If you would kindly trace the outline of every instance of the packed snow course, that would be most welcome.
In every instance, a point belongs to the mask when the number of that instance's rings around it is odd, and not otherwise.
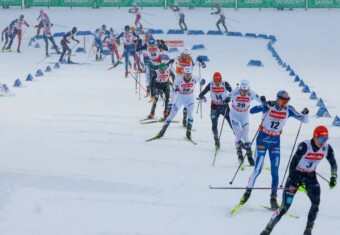
[[[199,144],[195,146],[183,140],[186,130],[177,123],[172,123],[162,139],[148,143],[144,140],[154,136],[161,128],[161,124],[140,125],[138,121],[149,114],[151,106],[148,99],[136,92],[134,80],[130,77],[124,79],[124,64],[110,71],[111,62],[108,57],[104,61],[96,62],[93,55],[73,52],[72,61],[90,64],[76,65],[61,65],[59,69],[52,68],[59,58],[56,54],[38,64],[45,56],[44,42],[39,39],[40,49],[27,44],[36,31],[34,27],[39,12],[37,8],[25,9],[13,8],[1,11],[0,28],[4,29],[10,21],[22,14],[31,26],[25,32],[20,54],[15,52],[0,53],[0,83],[8,85],[10,92],[1,97],[2,123],[0,173],[0,230],[3,235],[70,234],[123,234],[260,234],[273,213],[259,206],[269,204],[269,191],[262,190],[254,191],[248,202],[234,215],[230,217],[229,212],[238,202],[244,190],[210,190],[209,186],[228,186],[238,166],[232,131],[225,124],[221,139],[221,149],[213,168],[214,146],[211,130],[210,103],[203,104],[203,117],[195,113],[193,139]],[[305,107],[310,108],[310,123],[303,124],[297,143],[310,138],[316,125],[325,125],[330,133],[329,143],[333,146],[336,157],[340,151],[340,128],[332,125],[333,118],[340,113],[337,95],[340,86],[338,64],[340,60],[340,48],[338,44],[340,15],[337,10],[311,10],[277,11],[273,9],[244,9],[237,11],[226,9],[226,13],[229,30],[235,32],[273,35],[278,40],[269,47],[270,39],[242,37],[203,35],[155,35],[155,39],[174,40],[183,40],[185,48],[202,43],[206,50],[192,50],[192,56],[205,55],[210,59],[205,69],[201,69],[201,75],[209,82],[214,72],[218,71],[234,87],[243,79],[249,80],[252,89],[269,100],[275,99],[277,91],[284,89],[288,91],[291,97],[290,104],[300,111]],[[51,8],[44,9],[54,23],[68,28],[54,26],[53,32],[69,31],[75,25],[81,31],[94,30],[104,24],[121,32],[125,25],[133,25],[134,16],[127,13],[127,8],[115,9]],[[340,187],[330,190],[326,181],[318,178],[322,189],[320,209],[313,233],[334,235],[340,230],[337,197]],[[305,193],[298,193],[289,212],[298,215],[298,219],[285,216],[275,228],[272,234],[303,234],[310,203]],[[142,18],[151,24],[144,27],[161,29],[165,32],[178,28],[177,20],[171,11],[158,8],[144,8]],[[300,123],[294,119],[290,119],[285,126],[281,139],[280,184],[288,162]],[[217,18],[209,15],[210,9],[184,9],[189,29],[208,31],[215,30]],[[310,93],[303,93],[294,75],[280,64],[274,52],[323,100],[332,118],[317,118],[317,100],[310,99]],[[250,166],[237,174],[233,186],[245,187],[252,170]],[[257,179],[256,186],[270,187],[271,182],[270,171],[264,170]],[[254,136],[261,120],[261,114],[250,115],[250,138]],[[326,159],[317,168],[318,173],[329,179],[331,170]],[[246,66],[250,60],[260,60],[264,67]],[[16,79],[21,79],[22,87],[18,88],[12,87]],[[164,107],[159,102],[156,113],[160,117]],[[39,68],[45,73],[41,78],[34,75]],[[29,73],[33,74],[33,81],[24,81]],[[87,38],[87,48],[89,52],[91,38]],[[52,72],[44,72],[47,66],[51,66]],[[182,116],[180,111],[175,119],[180,121]],[[176,57],[176,53],[168,53],[170,58]],[[199,71],[196,65],[193,73],[198,75]],[[268,155],[264,165],[269,166]],[[61,38],[55,38],[58,45]],[[16,48],[16,40],[11,48]]]

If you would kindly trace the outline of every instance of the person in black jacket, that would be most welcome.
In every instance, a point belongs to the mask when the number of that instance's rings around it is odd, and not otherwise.
[[[304,141],[299,144],[298,148],[293,157],[289,169],[289,175],[284,188],[282,202],[280,209],[276,210],[264,231],[260,235],[266,235],[270,234],[274,227],[279,221],[283,215],[287,212],[291,205],[294,197],[300,186],[304,189],[312,204],[309,211],[307,224],[303,235],[311,235],[315,220],[319,209],[321,189],[316,176],[316,167],[325,156],[331,166],[331,177],[329,183],[330,188],[332,189],[336,186],[337,180],[337,164],[334,155],[334,151],[330,144],[326,143],[329,137],[328,130],[325,126],[319,126],[314,129],[313,139]]]
[[[61,54],[61,58],[60,56],[59,62],[63,62],[63,61],[64,56],[67,50],[68,54],[68,58],[67,63],[71,64],[73,63],[70,58],[71,56],[72,51],[67,44],[69,44],[71,39],[79,43],[79,40],[75,39],[74,37],[77,32],[77,27],[73,27],[71,31],[64,35],[63,38],[60,43],[63,49],[62,53]]]
[[[217,125],[218,127],[218,119],[220,115],[223,115],[232,129],[229,114],[230,109],[228,103],[231,100],[227,96],[232,89],[229,83],[225,81],[222,81],[222,77],[219,72],[215,72],[213,76],[213,81],[207,84],[203,91],[199,94],[199,98],[201,102],[206,102],[205,94],[210,91],[211,97],[211,114],[212,130],[215,142],[215,146],[218,150],[220,147],[220,143],[219,139]]]

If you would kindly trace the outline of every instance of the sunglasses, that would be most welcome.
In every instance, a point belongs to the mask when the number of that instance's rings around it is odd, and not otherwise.
[[[317,139],[318,141],[323,143],[327,141],[328,139],[329,138],[317,137]]]
[[[281,105],[285,105],[289,103],[289,99],[281,99],[283,98],[279,99],[278,100]]]

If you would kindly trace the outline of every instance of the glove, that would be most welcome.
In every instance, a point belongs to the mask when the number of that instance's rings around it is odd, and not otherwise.
[[[167,64],[168,65],[174,63],[174,59],[170,59]]]
[[[205,83],[205,79],[201,79],[200,84],[201,85],[203,86]]]
[[[261,96],[260,99],[261,102],[265,103],[266,101],[266,97],[265,96]]]
[[[298,191],[305,193],[307,193],[306,186],[306,185],[302,183],[298,183],[297,185],[298,187]]]
[[[75,41],[78,43],[81,41],[77,40]]]
[[[212,15],[215,13],[210,13]]]
[[[147,95],[149,95],[151,91],[149,86],[147,86]]]
[[[165,44],[163,40],[161,38],[160,42],[161,44]]]
[[[224,100],[225,103],[229,103],[231,99],[232,98],[228,97]]]
[[[203,61],[201,62],[200,62],[202,66],[202,68],[205,68],[206,66],[205,62]]]
[[[304,108],[301,112],[301,114],[306,115],[309,113],[309,109],[308,108]]]
[[[51,23],[51,27],[53,27],[53,23]]]
[[[337,175],[332,175],[330,179],[329,185],[331,190],[332,189],[335,188],[335,187],[337,183],[336,179],[337,177]]]
[[[267,101],[267,105],[270,107],[274,107],[276,105],[276,101]]]
[[[38,28],[38,25],[35,25],[35,28]]]

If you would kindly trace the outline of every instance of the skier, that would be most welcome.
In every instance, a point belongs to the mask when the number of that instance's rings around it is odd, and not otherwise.
[[[130,30],[130,26],[128,25],[125,26],[125,31],[120,34],[116,39],[118,40],[121,38],[123,38],[124,46],[125,66],[125,77],[129,76],[128,75],[128,72],[129,56],[135,56],[135,49],[134,38],[140,39],[139,38],[139,36],[134,32]]]
[[[46,21],[50,19],[49,18],[47,14],[46,14],[41,8],[40,13],[37,19],[37,20],[41,19],[40,20],[39,24],[34,27],[37,28],[37,32],[36,37],[37,39],[40,33],[41,28],[45,27],[44,26]]]
[[[184,67],[190,66],[192,70],[195,64],[191,55],[191,51],[190,48],[185,48],[181,54],[175,59],[174,58],[174,63],[176,66],[176,80],[178,76],[179,77],[181,78],[184,74]],[[172,91],[169,103],[167,112],[170,113],[172,108],[172,106],[175,101],[177,93]],[[183,119],[182,123],[185,128],[187,125],[187,109],[184,105],[183,114]]]
[[[146,80],[147,90],[148,93],[152,92],[150,85],[151,79],[154,75],[155,71],[158,67],[162,61],[161,55],[164,54],[164,51],[168,51],[168,47],[165,44],[163,40],[155,40],[155,39],[151,37],[148,41],[148,42],[144,44],[140,47],[139,46],[138,51],[144,51],[143,55],[144,54],[148,59],[147,62],[144,57],[145,65],[146,69],[148,70],[149,76]],[[151,117],[149,114],[149,118],[153,118],[152,114]]]
[[[49,55],[48,50],[48,40],[50,40],[53,46],[56,51],[57,54],[61,54],[61,53],[55,42],[55,41],[51,32],[51,28],[53,27],[53,24],[51,24],[49,19],[47,19],[44,24],[43,29],[43,37],[45,42],[46,48],[46,57],[50,56]]]
[[[117,35],[116,31],[111,28],[110,27],[110,32],[109,36],[105,37],[104,40],[105,42],[107,39],[108,45],[108,47],[110,51],[111,55],[111,59],[113,66],[115,63],[114,55],[116,55],[117,59],[117,61],[120,61],[119,53],[118,52],[118,48],[117,44],[119,43],[119,40],[116,39]]]
[[[175,3],[174,5],[170,7],[174,12],[178,12],[179,16],[179,25],[182,31],[183,30],[188,30],[185,22],[185,15],[181,7],[178,3]],[[182,26],[183,23],[183,28]]]
[[[135,2],[132,5],[133,8],[129,9],[129,13],[133,13],[136,14],[135,24],[136,28],[138,28],[140,30],[144,29],[143,28],[142,24],[140,22],[141,18],[141,14],[139,12],[139,8]]]
[[[249,179],[246,191],[240,201],[241,206],[248,201],[249,198],[257,177],[261,172],[266,152],[268,149],[271,163],[272,187],[270,198],[270,204],[272,209],[278,209],[277,198],[277,189],[279,181],[278,171],[280,159],[280,137],[283,128],[288,118],[293,117],[302,122],[307,123],[309,120],[308,115],[309,111],[306,107],[302,110],[301,114],[294,109],[294,107],[287,105],[290,99],[288,92],[282,90],[277,93],[277,97],[276,101],[270,101],[261,105],[249,109],[251,114],[262,112],[263,114],[263,120],[259,128],[259,132],[256,141],[256,160],[254,170]]]
[[[2,42],[4,41],[4,37],[5,35],[5,42],[2,49],[2,52],[4,52],[7,44],[9,42],[14,30],[14,27],[8,26],[10,27],[6,27],[2,32],[1,41]]]
[[[59,60],[59,62],[63,63],[64,61],[64,59],[63,59],[66,52],[68,52],[68,58],[67,62],[68,64],[72,64],[73,63],[70,58],[71,58],[71,55],[72,51],[67,44],[69,44],[71,39],[76,42],[79,43],[79,40],[75,39],[74,37],[77,32],[77,27],[73,27],[72,30],[65,34],[62,39],[60,43],[63,49],[61,56]]]
[[[160,132],[153,138],[157,139],[162,137],[166,131],[171,122],[176,115],[181,106],[183,105],[187,108],[188,112],[188,120],[186,134],[186,138],[192,142],[191,132],[193,121],[193,113],[195,100],[194,93],[194,88],[196,83],[200,83],[201,85],[205,85],[205,80],[198,77],[192,75],[192,68],[188,66],[189,67],[184,67],[184,75],[176,79],[173,88],[174,92],[178,93],[176,100],[171,111],[169,115],[166,119],[164,124]]]
[[[234,90],[227,96],[231,99],[232,103],[232,108],[230,112],[231,125],[235,135],[235,140],[236,150],[238,157],[239,162],[242,163],[243,159],[242,147],[246,150],[246,154],[250,165],[254,167],[254,160],[252,156],[252,152],[250,144],[249,135],[249,115],[248,110],[253,99],[257,101],[257,102],[262,103],[260,98],[254,91],[250,89],[249,82],[246,80],[241,80],[240,87]],[[265,101],[265,97],[263,95],[261,100]]]
[[[101,61],[102,59],[103,44],[102,40],[102,36],[104,36],[105,37],[110,35],[110,32],[106,29],[106,25],[104,23],[101,28],[97,28],[94,33],[94,41],[97,49],[96,52],[96,61]]]
[[[216,3],[218,4],[215,5],[217,10],[216,12],[212,12],[211,15],[215,15],[219,14],[220,15],[220,19],[217,21],[216,25],[218,29],[218,31],[221,31],[221,28],[220,30],[219,24],[221,24],[222,22],[222,24],[225,29],[225,33],[229,32],[228,31],[228,30],[225,23],[225,19],[224,10],[221,8],[220,4]]]
[[[24,15],[20,15],[19,19],[17,19],[11,22],[10,27],[14,26],[14,30],[12,34],[11,35],[9,44],[7,48],[5,49],[10,51],[11,49],[12,44],[14,39],[17,34],[18,36],[18,45],[17,52],[19,53],[21,52],[20,49],[22,37],[22,26],[25,25],[28,27],[30,27],[30,26],[24,19]]]
[[[163,111],[164,121],[167,117],[166,108],[168,104],[169,100],[170,92],[170,87],[169,85],[173,82],[175,78],[175,74],[170,70],[166,64],[162,62],[163,63],[160,63],[157,70],[156,69],[154,74],[153,72],[153,78],[152,76],[150,86],[153,93],[152,92],[153,99],[152,106],[150,114],[148,117],[149,119],[154,117],[157,103],[159,99],[161,91],[163,93],[165,97],[164,112]],[[171,82],[170,78],[171,76],[172,80]]]
[[[330,189],[335,188],[337,181],[337,164],[335,158],[333,149],[330,144],[326,143],[329,137],[328,130],[325,126],[318,126],[314,129],[313,138],[310,140],[306,140],[300,143],[292,159],[289,169],[289,175],[285,185],[285,190],[283,191],[282,204],[279,209],[275,212],[261,235],[269,235],[275,226],[280,220],[283,215],[287,212],[291,205],[294,197],[299,187],[302,187],[311,201],[311,205],[305,230],[303,235],[311,235],[315,220],[319,209],[321,189],[316,176],[316,169],[321,160],[326,157],[331,166],[331,176],[329,184]]]
[[[218,119],[221,114],[228,122],[231,128],[229,113],[230,109],[228,103],[230,100],[230,98],[227,98],[228,94],[232,91],[230,84],[226,81],[223,81],[220,73],[216,71],[213,75],[213,81],[207,84],[203,91],[199,95],[199,99],[204,102],[206,101],[205,94],[210,91],[211,99],[211,111],[210,115],[212,124],[212,130],[215,143],[215,146],[218,150],[220,147],[220,143],[219,139],[217,125],[218,127]]]

